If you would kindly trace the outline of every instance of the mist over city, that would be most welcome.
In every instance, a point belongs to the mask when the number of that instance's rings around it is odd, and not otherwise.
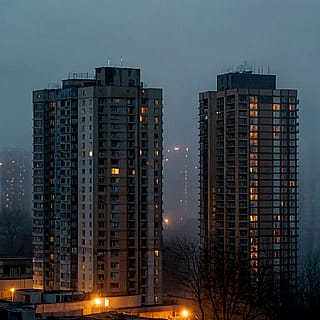
[[[115,310],[124,302],[118,297],[135,296],[125,307],[174,304],[176,309],[159,313],[159,319],[283,319],[289,297],[299,297],[301,278],[307,279],[307,270],[315,275],[311,284],[320,284],[320,166],[318,89],[320,40],[319,2],[315,0],[296,1],[214,0],[96,0],[40,1],[0,0],[0,95],[1,99],[0,138],[0,283],[0,311],[18,300],[27,293],[18,290],[82,292],[85,301],[98,297],[104,300],[104,307],[90,305],[91,311],[82,312],[81,316]],[[203,274],[203,264],[217,275],[231,269],[242,270],[241,246],[246,240],[250,279],[257,282],[254,292],[263,291],[260,276],[272,272],[272,299],[242,296],[248,289],[239,284],[237,297],[233,314],[220,308],[223,302],[212,288],[220,286],[210,273]],[[297,308],[297,314],[309,320],[320,308],[320,290],[316,291],[314,304]],[[187,270],[191,263],[199,274],[199,292],[185,283],[195,281]],[[211,286],[201,291],[206,277],[212,280]],[[43,311],[42,318],[64,316]],[[230,283],[244,275],[229,274]],[[10,275],[19,272],[20,281],[11,280]],[[225,261],[221,270],[216,269],[216,261]],[[183,315],[189,300],[194,307]],[[272,271],[262,268],[272,260]],[[56,301],[66,302],[69,298],[62,295]],[[235,154],[229,155],[228,147],[235,148]],[[248,226],[246,231],[243,222],[246,213]],[[244,306],[250,299],[250,313]],[[126,118],[126,123],[114,122]],[[149,312],[146,317],[157,317]],[[237,129],[245,124],[247,129]]]

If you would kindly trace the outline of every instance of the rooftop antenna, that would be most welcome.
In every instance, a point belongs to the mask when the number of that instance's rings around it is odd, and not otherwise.
[[[123,67],[123,57],[121,55],[120,62],[120,66]]]
[[[108,58],[107,61],[107,65],[110,66],[110,58]]]
[[[247,60],[244,60],[243,67],[243,71],[245,71],[243,72],[248,71],[248,67]]]
[[[268,75],[270,75],[270,65],[268,63]]]

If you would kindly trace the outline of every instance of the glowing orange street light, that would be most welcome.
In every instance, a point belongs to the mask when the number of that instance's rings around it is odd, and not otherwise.
[[[13,303],[14,299],[14,296],[15,288],[11,288],[10,290],[11,294],[11,300]]]
[[[189,317],[189,311],[185,309],[184,308],[181,312],[181,317],[183,318],[185,318]]]

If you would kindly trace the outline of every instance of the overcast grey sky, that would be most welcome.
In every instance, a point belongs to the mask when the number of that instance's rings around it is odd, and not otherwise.
[[[320,116],[317,98],[319,71],[320,36],[319,0],[293,0],[144,0],[20,0],[0,0],[0,36],[1,42],[0,79],[1,115],[0,120],[1,146],[16,145],[31,145],[32,108],[31,103],[31,90],[43,88],[68,76],[68,72],[92,72],[95,66],[107,65],[107,59],[111,58],[111,65],[120,64],[120,57],[124,57],[124,64],[129,67],[138,67],[142,69],[142,77],[148,86],[163,87],[164,93],[165,145],[182,144],[196,145],[197,140],[197,106],[198,92],[216,88],[216,73],[241,64],[246,60],[248,64],[263,65],[265,70],[270,66],[271,73],[278,74],[278,86],[298,88],[300,93],[302,141],[317,139],[320,133],[317,123]]]

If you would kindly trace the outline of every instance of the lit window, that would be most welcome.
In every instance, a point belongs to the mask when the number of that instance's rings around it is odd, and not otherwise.
[[[159,100],[158,99],[154,99],[154,105],[157,106],[158,106],[159,102]]]
[[[280,104],[273,104],[273,110],[278,111],[280,110]]]
[[[258,195],[256,194],[251,194],[250,196],[250,200],[254,200],[254,201],[258,200]]]
[[[251,222],[255,222],[258,221],[258,216],[256,215],[250,215],[250,220]]]
[[[250,140],[250,145],[258,145],[258,140]]]
[[[159,151],[157,150],[154,151],[154,156],[157,156],[155,157],[159,156]]]
[[[257,117],[258,115],[258,111],[250,111],[250,117]]]
[[[92,157],[93,155],[93,151],[91,149],[89,152],[89,157]]]
[[[250,131],[258,131],[258,126],[256,125],[250,125]]]
[[[158,123],[158,116],[155,116],[154,118],[154,122],[157,123]]]
[[[118,168],[112,168],[111,173],[114,175],[119,175],[120,173],[120,169]]]
[[[258,257],[258,256],[257,252],[251,252],[250,256],[252,260],[253,259],[257,259]],[[251,265],[253,265],[253,263],[256,267],[256,262],[252,261],[251,260]]]
[[[141,107],[141,113],[144,114],[148,112],[148,108],[146,107]]]
[[[254,103],[250,103],[250,110],[256,110],[257,108],[257,104]]]
[[[159,255],[159,250],[155,250],[154,253],[157,258]]]
[[[258,160],[250,160],[250,166],[257,166],[258,164]]]
[[[250,102],[253,102],[257,103],[258,101],[258,97],[256,96],[250,96]]]

